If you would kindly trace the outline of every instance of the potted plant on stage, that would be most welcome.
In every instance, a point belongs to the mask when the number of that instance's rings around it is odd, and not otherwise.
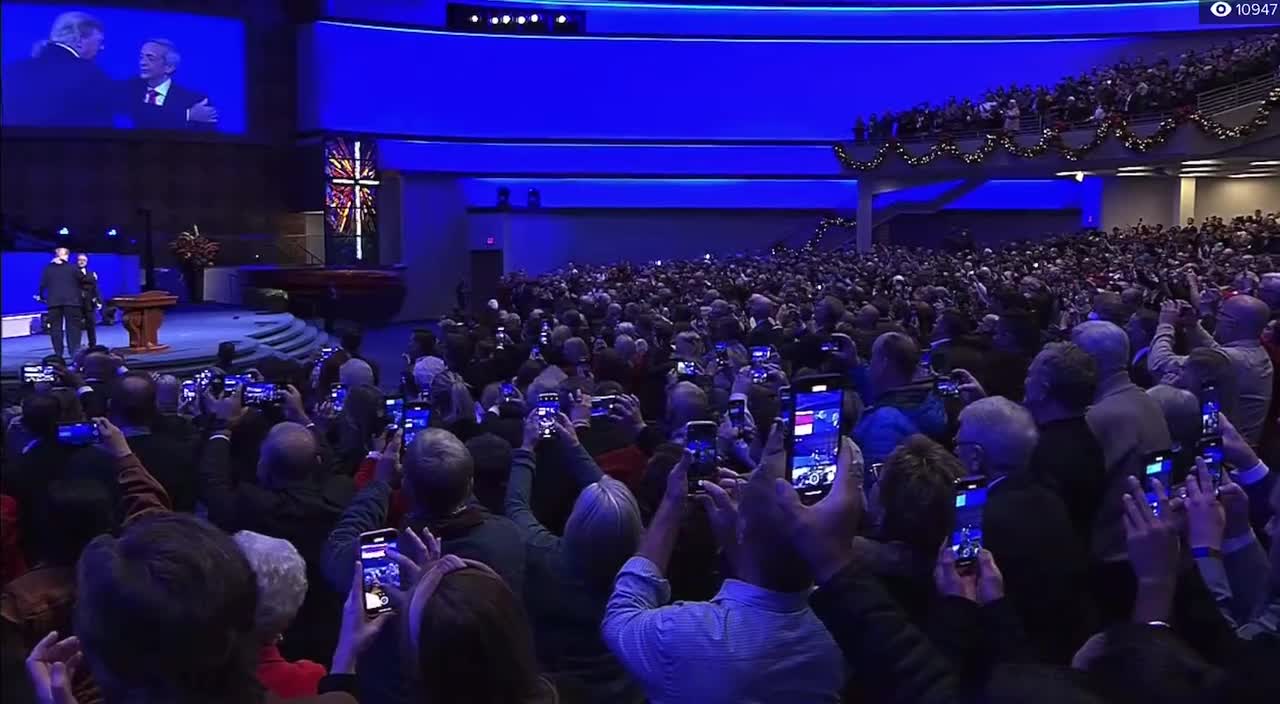
[[[197,226],[193,225],[192,232],[182,232],[170,245],[175,257],[180,263],[187,286],[190,300],[196,304],[204,301],[204,269],[212,265],[220,247],[218,243],[200,234]]]

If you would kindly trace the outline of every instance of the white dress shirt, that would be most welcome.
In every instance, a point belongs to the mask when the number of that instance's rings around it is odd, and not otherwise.
[[[144,95],[144,101],[159,106],[163,106],[171,85],[171,79],[166,79],[160,84],[153,87],[149,87],[148,91]],[[151,95],[154,90],[154,96],[149,102],[146,96]]]

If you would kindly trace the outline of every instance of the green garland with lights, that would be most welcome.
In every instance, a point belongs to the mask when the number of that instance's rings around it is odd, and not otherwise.
[[[870,160],[858,160],[851,156],[843,143],[834,145],[835,155],[846,169],[854,171],[870,171],[882,166],[891,152],[913,167],[924,166],[945,155],[956,158],[968,165],[980,164],[993,154],[998,146],[1016,157],[1035,158],[1053,152],[1070,161],[1077,161],[1112,137],[1119,138],[1127,149],[1137,153],[1145,153],[1167,141],[1181,125],[1190,122],[1202,132],[1220,141],[1240,139],[1268,125],[1273,111],[1280,106],[1280,88],[1272,90],[1257,108],[1252,120],[1235,127],[1228,127],[1210,117],[1194,112],[1178,113],[1160,122],[1153,133],[1147,137],[1137,135],[1122,116],[1113,116],[1098,125],[1091,139],[1084,144],[1074,147],[1067,145],[1063,139],[1064,130],[1056,127],[1045,128],[1036,144],[1028,146],[1019,145],[1009,133],[986,134],[981,145],[974,151],[964,152],[951,137],[944,137],[921,155],[911,155],[900,141],[894,140],[882,144]]]

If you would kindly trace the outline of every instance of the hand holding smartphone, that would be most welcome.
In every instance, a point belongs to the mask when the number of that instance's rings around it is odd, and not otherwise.
[[[717,427],[713,421],[693,421],[686,424],[685,443],[686,452],[690,455],[687,476],[689,493],[703,493],[700,482],[704,480],[714,480],[718,463],[718,455],[716,447]]]
[[[554,393],[540,393],[535,411],[538,423],[540,437],[544,439],[553,438],[556,434],[556,420],[560,410],[559,394]]]
[[[394,529],[384,529],[360,534],[360,555],[365,614],[370,617],[394,610],[386,588],[400,589],[399,565],[392,557],[390,553],[396,549],[395,543],[399,533]]]
[[[406,448],[411,446],[417,434],[430,426],[431,410],[428,403],[421,401],[417,401],[404,404],[402,424],[402,442],[401,449],[402,455]]]
[[[983,512],[987,497],[988,482],[985,476],[973,476],[957,479],[955,487],[955,516],[949,544],[955,553],[957,566],[964,566],[976,563],[979,553],[983,546]]]
[[[80,422],[73,422],[59,423],[57,430],[57,440],[59,444],[74,447],[86,447],[102,443],[102,438],[97,424],[92,421],[84,421]]]
[[[789,414],[786,442],[787,456],[787,477],[805,504],[814,504],[829,493],[834,483],[841,440],[840,432],[843,407],[843,390],[840,377],[836,375],[800,378],[792,384],[791,391],[794,402]]]

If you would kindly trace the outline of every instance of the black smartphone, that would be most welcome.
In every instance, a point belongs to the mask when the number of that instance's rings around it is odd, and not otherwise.
[[[606,395],[592,398],[591,405],[591,417],[599,417],[608,416],[614,405],[619,398],[615,395]]]
[[[319,352],[319,361],[324,361],[329,357],[336,351],[335,347],[326,346],[321,348]]]
[[[518,398],[517,391],[515,385],[510,382],[502,382],[500,386],[500,395],[502,403],[514,400]]]
[[[1223,466],[1223,450],[1221,437],[1203,438],[1198,445],[1199,456],[1204,460],[1206,467],[1210,473],[1215,488],[1221,485]]]
[[[194,402],[197,397],[199,389],[197,380],[193,379],[185,380],[181,383],[181,403],[185,405]]]
[[[696,363],[689,361],[679,360],[676,364],[677,377],[682,380],[696,379],[699,373]]]
[[[398,426],[402,423],[404,407],[404,400],[402,396],[389,396],[384,399],[384,414],[388,421],[391,425]]]
[[[540,437],[544,438],[552,438],[556,433],[556,418],[560,410],[559,394],[555,393],[543,393],[539,395],[535,412],[538,424]]]
[[[793,409],[791,388],[788,384],[787,386],[781,386],[778,391],[779,405],[778,419],[783,423],[784,429],[789,432],[790,428],[790,421]]]
[[[372,616],[393,611],[390,599],[385,587],[400,588],[399,564],[391,557],[390,552],[396,549],[395,545],[398,535],[397,529],[383,529],[360,534],[360,555],[364,601],[364,610],[367,616]]]
[[[497,326],[495,336],[495,348],[499,350],[505,349],[506,331],[504,326]]]
[[[932,370],[932,348],[925,348],[920,352],[919,365],[922,368]]]
[[[763,383],[767,377],[767,370],[763,367],[769,360],[772,349],[768,346],[754,346],[750,348],[752,381],[755,383]]]
[[[730,422],[735,428],[740,429],[744,428],[746,424],[746,399],[730,399],[728,406],[728,417]]]
[[[728,343],[724,342],[717,342],[714,349],[715,353],[715,358],[718,365],[725,366],[729,364]]]
[[[1172,451],[1158,451],[1148,454],[1144,459],[1144,468],[1142,484],[1146,500],[1152,509],[1158,510],[1158,497],[1154,490],[1153,479],[1158,479],[1168,493],[1172,491],[1174,462]]]
[[[283,399],[279,387],[274,383],[256,382],[243,385],[243,404],[247,406],[267,406],[279,403]]]
[[[935,380],[935,390],[940,397],[947,398],[954,398],[960,395],[958,384],[955,380],[945,377],[940,377]]]
[[[689,493],[699,493],[703,491],[699,484],[700,480],[714,480],[718,461],[716,445],[717,427],[713,421],[691,421],[686,426],[686,449],[690,454],[690,461],[687,476]]]
[[[1215,387],[1205,386],[1201,392],[1202,404],[1202,438],[1220,437],[1221,433],[1219,416],[1220,410],[1220,405]]]
[[[956,563],[963,566],[975,563],[982,545],[983,527],[983,511],[987,496],[988,482],[985,476],[972,476],[957,479],[955,485],[955,517],[950,539],[950,545],[956,557]]]
[[[401,426],[402,430],[402,439],[401,452],[411,445],[418,432],[426,429],[430,426],[431,410],[430,405],[423,401],[404,403]]]
[[[347,384],[336,383],[331,384],[329,398],[335,412],[342,412],[344,408],[348,392],[348,388]]]
[[[787,477],[804,503],[810,504],[819,500],[829,492],[835,480],[837,459],[841,440],[840,432],[844,390],[839,375],[825,375],[798,379],[792,384],[791,391],[794,400],[787,436]]]
[[[822,352],[834,354],[840,352],[840,346],[838,341],[829,338],[821,343],[820,348]]]
[[[59,423],[57,430],[57,440],[59,444],[75,447],[85,447],[101,443],[102,439],[96,423],[88,421],[74,422]]]
[[[240,390],[241,386],[247,383],[247,379],[243,376],[239,375],[225,375],[222,380],[222,392],[224,396],[228,396]]]
[[[36,383],[55,383],[57,380],[56,370],[51,365],[33,364],[23,364],[21,371],[21,378],[23,383],[35,384]]]

